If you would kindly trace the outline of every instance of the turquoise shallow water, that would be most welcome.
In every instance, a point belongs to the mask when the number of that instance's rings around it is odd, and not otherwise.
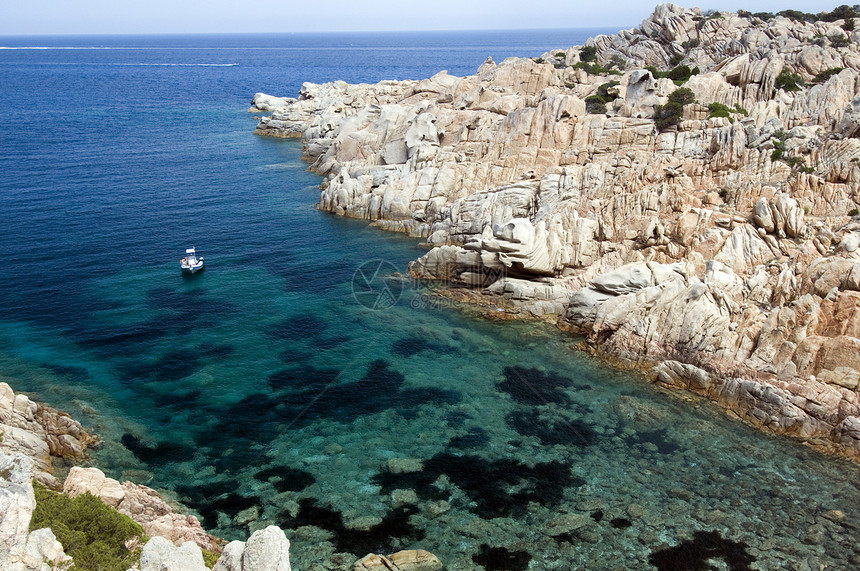
[[[228,37],[2,39],[0,46],[52,48],[0,50],[0,105],[7,120],[0,124],[0,371],[11,385],[72,413],[106,440],[92,461],[113,476],[143,482],[190,506],[210,529],[228,539],[242,539],[259,526],[275,523],[289,530],[295,569],[349,568],[358,554],[418,546],[434,552],[452,569],[684,569],[707,557],[726,568],[850,568],[858,562],[854,542],[860,495],[857,466],[749,429],[708,405],[652,389],[643,380],[605,368],[569,348],[575,340],[542,325],[477,320],[453,306],[428,304],[412,284],[389,275],[422,253],[415,241],[315,211],[319,178],[305,171],[298,142],[265,140],[251,135],[255,120],[244,110],[255,90],[294,95],[303,79],[365,81],[396,77],[425,77],[443,68],[465,75],[488,56],[529,55],[583,41],[587,32],[541,33]],[[208,269],[190,278],[179,275],[178,256],[193,243],[206,255]]]

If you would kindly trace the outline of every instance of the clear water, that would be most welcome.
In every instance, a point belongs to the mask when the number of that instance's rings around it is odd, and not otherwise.
[[[374,82],[382,79],[427,77],[442,68],[459,75],[472,73],[486,57],[537,56],[548,49],[581,43],[593,30],[545,32],[0,39],[0,143],[0,374],[14,387],[71,412],[106,440],[92,461],[113,476],[149,484],[198,512],[207,528],[228,539],[243,539],[254,529],[274,522],[288,530],[296,569],[349,568],[358,554],[421,547],[438,555],[450,569],[693,568],[698,556],[726,568],[845,568],[857,565],[858,471],[854,464],[820,455],[791,440],[756,433],[706,404],[657,391],[642,380],[593,363],[569,347],[575,340],[541,325],[491,321],[453,307],[430,304],[409,282],[381,278],[422,253],[415,241],[316,211],[318,177],[305,171],[298,142],[252,137],[255,121],[245,110],[255,91],[292,96],[304,81]],[[180,275],[177,258],[193,244],[206,256],[207,269],[191,278]],[[398,301],[379,296],[385,286]]]

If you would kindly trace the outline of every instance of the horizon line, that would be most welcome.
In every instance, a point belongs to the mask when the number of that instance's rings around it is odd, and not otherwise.
[[[182,32],[93,32],[25,33],[0,33],[0,38],[47,37],[121,37],[164,36],[207,36],[294,35],[339,34],[368,34],[448,33],[481,32],[531,32],[554,31],[583,30],[600,30],[613,29],[617,31],[632,29],[637,26],[619,27],[612,25],[593,25],[591,26],[565,27],[503,28],[474,28],[430,29],[384,30],[339,30],[315,31],[241,32],[224,32],[204,31]]]

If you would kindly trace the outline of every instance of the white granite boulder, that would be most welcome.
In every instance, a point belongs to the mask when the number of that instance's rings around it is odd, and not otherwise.
[[[178,547],[163,537],[156,536],[149,540],[142,549],[140,559],[140,571],[207,571],[208,569],[205,565],[201,549],[198,545],[190,541],[184,543]]]

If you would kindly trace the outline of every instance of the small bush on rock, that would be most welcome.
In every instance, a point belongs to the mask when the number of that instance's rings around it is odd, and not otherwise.
[[[595,93],[585,99],[587,113],[600,114],[606,113],[607,109],[606,105],[616,99],[617,95],[610,95],[608,92],[609,88],[618,85],[618,81],[614,80],[600,85]]]
[[[50,490],[38,483],[33,482],[36,504],[30,524],[30,530],[50,528],[64,548],[65,553],[74,559],[74,569],[81,571],[124,571],[137,562],[140,556],[140,548],[147,540],[140,525],[108,506],[98,498],[88,493],[73,498]],[[126,545],[134,545],[131,550]]]
[[[846,37],[835,34],[827,37],[829,41],[831,46],[835,48],[839,48],[846,47],[850,45],[850,40]]]
[[[791,72],[787,69],[783,69],[777,77],[775,83],[775,87],[778,89],[782,89],[786,91],[799,91],[805,84],[800,76],[796,73]]]
[[[707,105],[709,111],[708,118],[712,118],[717,117],[728,118],[731,122],[735,121],[731,114],[735,111],[723,103],[714,102]]]
[[[831,77],[840,73],[844,68],[837,67],[825,70],[817,74],[812,82],[817,84],[826,82]]]
[[[580,51],[580,60],[584,62],[593,62],[597,61],[597,48],[593,46],[584,46]]]
[[[664,78],[672,79],[676,85],[681,85],[687,81],[692,75],[696,75],[700,71],[698,67],[692,69],[686,65],[679,65],[667,71],[660,71],[652,66],[644,68],[649,71],[655,79]]]
[[[660,132],[664,131],[678,124],[683,116],[683,107],[688,104],[695,102],[695,94],[688,88],[681,87],[669,95],[667,104],[663,105],[659,105],[655,107],[655,113],[654,117],[655,125]]]

